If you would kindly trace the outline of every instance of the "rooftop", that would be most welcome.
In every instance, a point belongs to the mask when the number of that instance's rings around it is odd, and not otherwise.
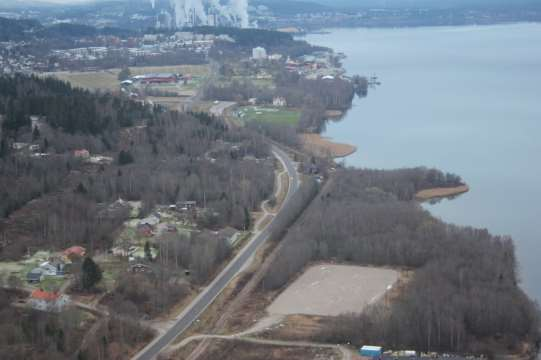
[[[49,301],[55,301],[59,299],[60,298],[60,294],[59,293],[55,293],[49,292],[39,289],[40,290],[34,290],[31,295],[31,298],[34,299]]]

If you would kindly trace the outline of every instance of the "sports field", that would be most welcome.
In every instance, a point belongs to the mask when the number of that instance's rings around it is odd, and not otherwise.
[[[241,108],[237,111],[237,116],[244,122],[254,121],[263,122],[267,122],[281,124],[297,125],[300,118],[300,111],[293,109],[289,109],[270,107],[249,106]]]

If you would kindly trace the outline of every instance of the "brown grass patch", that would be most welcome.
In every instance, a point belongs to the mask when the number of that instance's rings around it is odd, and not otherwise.
[[[308,341],[314,338],[326,325],[326,317],[301,315],[290,315],[277,326],[267,331],[261,333],[259,336],[266,339],[271,339],[293,341]]]
[[[119,85],[118,74],[119,70],[115,69],[114,70],[87,72],[61,72],[49,73],[45,75],[54,77],[59,80],[69,82],[72,86],[90,90],[102,90],[114,92],[115,91],[119,91]]]
[[[325,116],[328,118],[336,119],[341,117],[344,114],[343,111],[337,110],[328,110],[325,112]]]
[[[436,188],[424,190],[421,191],[416,194],[416,198],[422,201],[430,200],[431,199],[448,197],[455,196],[465,193],[469,191],[469,186],[465,185],[451,188]]]
[[[339,359],[340,355],[336,351],[329,349],[321,349],[297,347],[277,346],[250,343],[239,341],[213,340],[208,349],[199,358],[199,360],[214,360],[218,359],[225,360],[281,360],[286,359],[290,360]]]
[[[303,134],[299,136],[304,149],[308,152],[321,157],[326,157],[337,158],[349,156],[357,151],[357,148],[353,145],[337,143],[325,138],[318,134]]]

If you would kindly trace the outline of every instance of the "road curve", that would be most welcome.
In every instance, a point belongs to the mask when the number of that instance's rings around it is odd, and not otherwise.
[[[267,240],[273,228],[274,218],[265,228],[254,236],[218,276],[214,279],[212,283],[201,292],[198,296],[177,318],[173,326],[155,339],[142,350],[131,359],[133,360],[152,360],[178,336],[188,329],[188,328],[215,299],[220,294],[252,257],[260,246]],[[273,145],[272,150],[273,154],[282,164],[288,173],[290,180],[288,191],[283,204],[282,209],[288,206],[292,196],[299,188],[300,182],[295,163],[289,157],[284,151]]]

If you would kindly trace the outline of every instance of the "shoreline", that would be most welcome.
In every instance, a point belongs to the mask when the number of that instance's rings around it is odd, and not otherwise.
[[[299,136],[301,142],[304,149],[309,152],[317,155],[325,157],[338,158],[343,158],[353,154],[357,151],[357,147],[349,144],[335,142],[328,138],[324,137],[320,134],[316,134],[304,133]]]
[[[469,185],[462,185],[457,187],[447,188],[434,188],[422,190],[416,193],[415,198],[421,201],[426,201],[436,199],[452,197],[466,193],[470,191]]]

